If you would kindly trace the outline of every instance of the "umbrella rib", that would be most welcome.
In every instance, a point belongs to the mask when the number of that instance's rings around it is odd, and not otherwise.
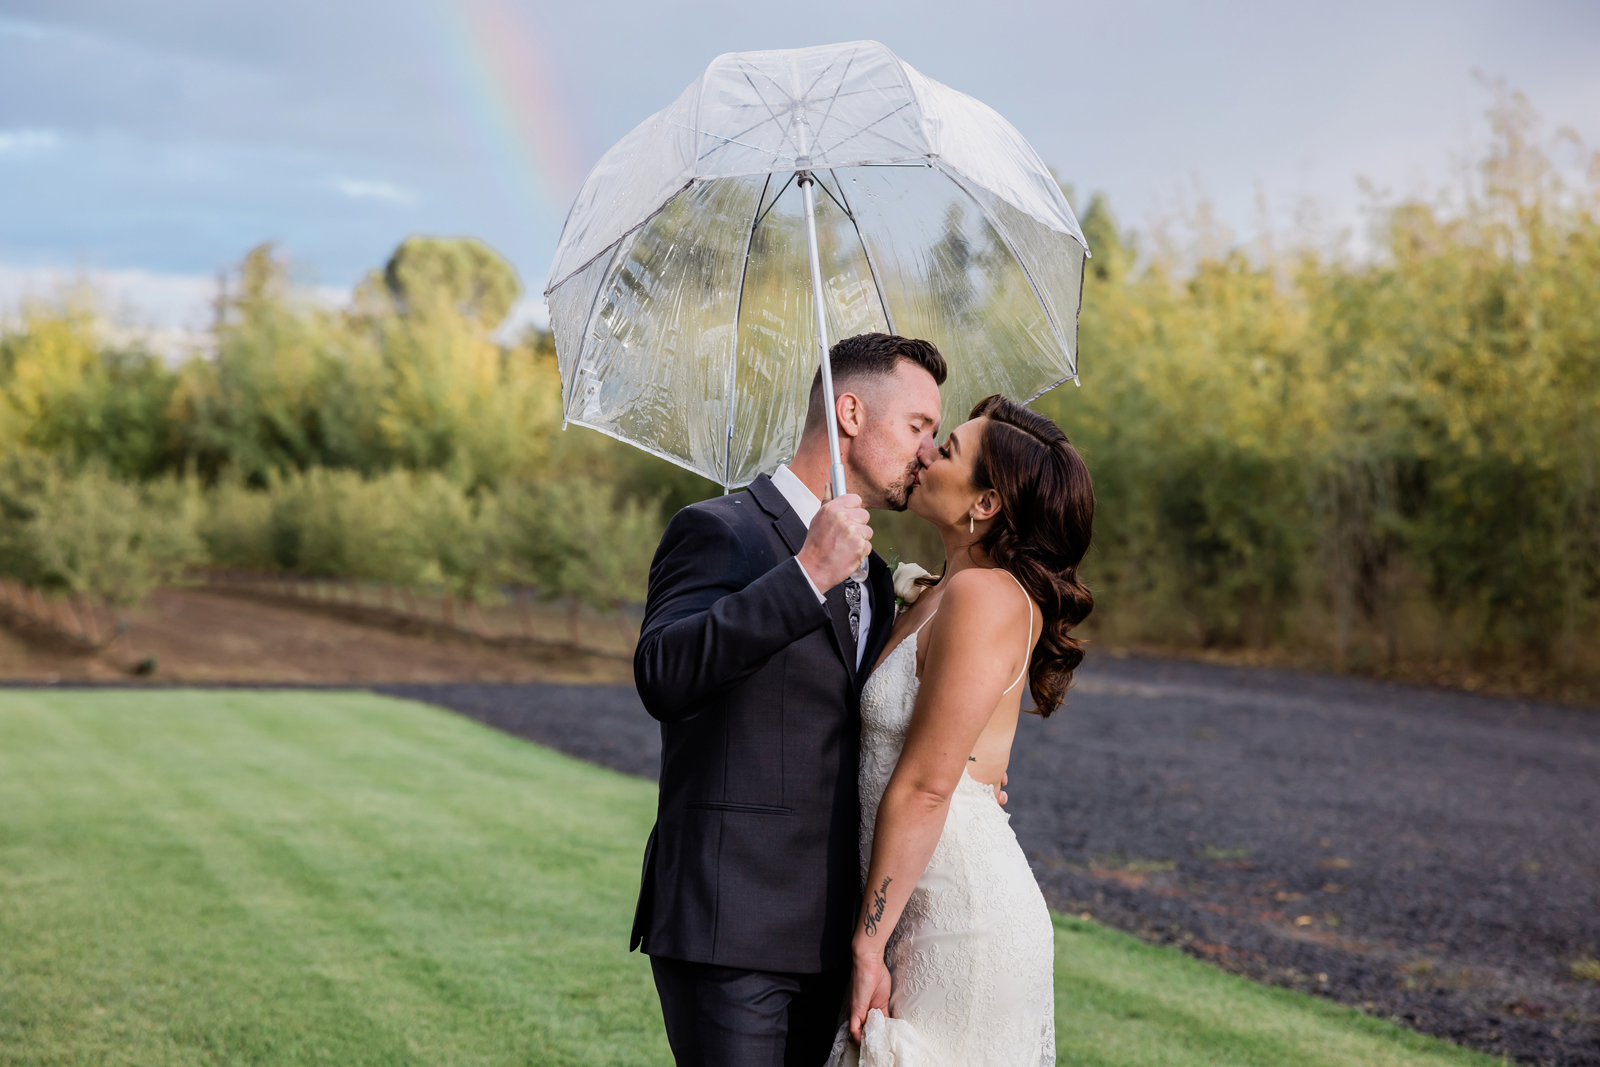
[[[725,142],[739,143],[745,147],[756,148],[761,146],[747,144],[737,140],[766,123],[767,119],[763,119],[729,137],[703,131],[699,131],[705,136],[716,137]],[[761,95],[759,90],[750,79],[747,72],[746,77],[767,115],[770,120],[781,129],[782,123],[779,117]],[[683,126],[679,122],[675,125]]]
[[[800,98],[803,100],[809,97],[810,92],[820,83],[823,78],[837,64],[837,57],[835,57],[825,66],[819,71],[816,77]],[[852,52],[849,57],[849,61],[846,66],[846,73],[849,66],[852,62],[857,52]]]
[[[575,275],[587,269],[602,256],[610,252],[614,253],[617,246],[660,214],[680,195],[695,184],[698,179],[690,178],[687,182],[641,220],[619,234],[613,242],[596,252],[581,264],[569,271],[560,281],[548,286],[544,292],[547,297]]]
[[[900,111],[912,106],[915,101],[908,101],[898,107],[866,125],[858,128],[829,147],[823,154],[830,153],[850,140],[860,136],[880,123],[894,116]],[[927,154],[905,144],[897,138],[881,135],[887,140],[914,155],[925,155]]]
[[[848,197],[835,171],[829,170],[839,188],[840,195],[846,199],[845,210],[847,217],[851,220],[856,232],[876,290],[884,316],[886,325],[890,334],[897,335],[897,330],[883,289],[878,271],[860,227],[859,221],[848,206]]]
[[[942,173],[970,199],[1003,242],[1028,282],[1063,352],[1067,356],[1075,377],[1077,360],[1068,347],[1051,305],[1037,283],[1030,268],[999,221],[979,199],[952,172],[935,161],[934,167]]]
[[[788,180],[771,201],[766,204],[765,210],[761,211],[760,216],[754,224],[758,226],[775,207],[778,201],[790,185],[794,182],[796,175],[791,173]],[[768,176],[770,179],[770,171]]]
[[[816,133],[817,139],[820,140],[823,127],[832,115],[833,109],[838,100],[859,95],[876,94],[877,90],[869,88],[845,92],[834,93],[830,100],[829,109],[818,126]],[[848,134],[842,139],[836,143],[834,147],[844,143],[868,127],[858,127],[855,133]]]
[[[801,120],[800,115],[801,105],[810,98],[810,94],[835,65],[838,60],[834,59],[821,69],[812,82],[801,95],[798,99],[789,93],[791,103],[794,107],[794,123],[798,124]],[[812,140],[820,140],[822,125],[826,123],[826,114],[814,134]],[[838,95],[834,93],[830,98],[829,114]],[[846,66],[846,74],[855,55],[852,51],[850,61]],[[799,148],[798,141],[794,141],[797,152]],[[769,80],[776,81],[768,75]]]
[[[737,137],[757,128],[764,123],[759,123],[733,137],[724,136],[700,131],[701,136],[717,138],[722,143],[700,156],[698,161],[703,162],[712,154],[720,150],[728,144],[734,144],[755,150],[761,150],[764,146],[738,140]],[[673,123],[677,127],[693,131],[692,127],[679,123]]]
[[[723,142],[708,152],[700,153],[697,148],[697,167],[717,151],[729,144],[735,144],[755,150],[760,150],[762,146],[744,142],[738,139],[763,125],[769,120],[783,133],[786,139],[793,143],[793,138],[784,128],[781,118],[772,108],[751,76],[752,72],[748,67],[740,66],[740,71],[769,117],[765,120],[761,120],[731,136],[723,136],[692,128],[691,132],[699,136],[714,137]],[[757,70],[753,73],[760,74],[793,103],[793,99],[781,85],[763,71]],[[677,123],[680,128],[690,128]]]
[[[769,82],[773,88],[789,99],[793,103],[794,99],[793,95],[768,72],[758,67],[753,68],[747,65],[743,65],[739,68],[749,81],[752,72],[759,75]],[[752,82],[752,89],[756,88]],[[758,98],[760,92],[757,88]]]
[[[815,139],[820,140],[824,129],[831,116],[840,94],[837,90],[830,97],[828,107],[819,121],[815,133]],[[848,58],[844,68],[839,77],[841,87],[853,64],[857,52],[853,51]],[[815,88],[822,78],[832,67],[831,62],[829,66],[820,72],[811,87]],[[809,98],[811,89],[808,88],[806,96],[801,99]]]
[[[768,113],[774,123],[778,126],[780,130],[784,129],[782,121],[774,111],[752,79],[748,70],[744,71],[747,82]],[[792,110],[795,101],[792,95],[783,90],[781,86],[773,79],[768,75],[764,75],[772,85],[789,98]],[[785,138],[796,144],[797,149],[798,145],[793,138],[792,133],[785,131]],[[752,130],[758,128],[759,124],[748,128]],[[741,132],[740,137],[745,132],[749,132],[749,130]],[[795,112],[791,110],[791,117]]]
[[[745,287],[754,235],[761,219],[765,217],[761,211],[762,203],[770,186],[771,174],[767,174],[754,210],[741,269],[740,285],[736,295],[735,313],[733,319],[733,343],[728,376],[728,408],[724,474],[724,494],[728,493],[731,483],[731,454],[734,426],[735,395],[740,320],[742,315],[742,298]]]
[[[623,242],[619,240],[612,248],[612,254],[601,277],[601,283],[597,286],[586,321],[579,348],[574,360],[573,371],[567,394],[563,404],[563,423],[570,418],[570,408],[577,391],[577,383],[583,369],[584,359],[590,348],[591,335],[601,296],[606,290],[605,279],[609,275],[619,253]]]
[[[817,183],[834,203],[845,213],[846,217],[851,217],[851,211],[819,178]],[[828,173],[834,178],[836,184],[839,184],[835,169],[830,168]],[[842,195],[842,185],[840,190]]]

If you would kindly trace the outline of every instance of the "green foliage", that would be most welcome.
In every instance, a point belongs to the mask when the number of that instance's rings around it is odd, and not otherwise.
[[[72,471],[60,461],[19,452],[9,457],[0,475],[0,574],[33,586],[86,595],[102,603],[119,607],[135,606],[155,587],[178,580],[186,568],[204,557],[195,529],[197,498],[192,486],[171,478],[140,484],[119,480],[97,462]]]
[[[1098,199],[1084,215],[1097,254],[1081,320],[1084,389],[1056,391],[1036,404],[1064,426],[1089,459],[1100,503],[1090,577],[1101,600],[1095,623],[1106,637],[1214,647],[1282,643],[1341,660],[1378,665],[1406,658],[1524,659],[1571,672],[1600,626],[1600,317],[1590,294],[1600,289],[1600,164],[1574,185],[1541,147],[1525,100],[1504,96],[1490,114],[1496,140],[1468,197],[1453,204],[1408,202],[1374,208],[1377,257],[1352,262],[1309,251],[1291,255],[1151,256],[1136,270],[1125,270],[1133,246]]]
[[[1101,604],[1090,625],[1099,639],[1207,648],[1276,647],[1373,670],[1408,661],[1531,668],[1600,680],[1600,364],[1600,166],[1570,142],[1543,143],[1524,100],[1503,95],[1489,115],[1494,138],[1471,188],[1451,200],[1374,205],[1372,255],[1229,249],[1213,235],[1140,241],[1120,227],[1104,196],[1091,197],[1081,219],[1093,249],[1080,325],[1084,388],[1055,390],[1035,403],[1064,426],[1089,459],[1099,498],[1097,539],[1087,569]],[[490,337],[521,289],[509,265],[474,240],[409,238],[342,312],[316,306],[291,284],[289,265],[267,245],[250,252],[219,295],[213,352],[177,367],[102,343],[90,304],[78,294],[54,309],[35,304],[0,341],[0,446],[8,453],[0,493],[0,568],[31,581],[65,581],[39,556],[30,483],[83,467],[143,482],[192,471],[209,492],[198,529],[212,560],[231,567],[442,587],[467,600],[489,597],[502,582],[532,582],[546,595],[601,606],[639,598],[660,519],[717,486],[595,432],[561,429],[559,377],[551,338],[533,331],[511,345]],[[878,516],[879,545],[936,568],[935,543],[908,516]],[[955,265],[997,249],[968,246],[953,218],[940,256]],[[972,301],[958,271],[945,279],[951,301]],[[65,464],[49,473],[28,450],[42,450]]]
[[[614,502],[612,490],[580,477],[539,484],[526,484],[501,493],[510,538],[508,546],[514,572],[536,586],[546,598],[568,598],[603,610],[642,600],[654,551],[663,529],[658,506],[625,496]]]
[[[437,315],[457,317],[491,330],[502,322],[521,292],[521,285],[510,265],[480,241],[470,238],[434,238],[414,236],[406,239],[390,258],[383,271],[383,281],[399,310],[410,318]]]
[[[470,490],[436,472],[392,471],[369,479],[356,472],[318,469],[273,478],[267,487],[256,491],[231,482],[210,490],[200,532],[213,562],[221,566],[310,577],[343,578],[405,586],[441,586],[464,601],[489,603],[504,583],[531,583],[546,598],[565,598],[607,610],[643,600],[649,564],[662,529],[658,508],[577,476]]]
[[[91,303],[82,292],[72,294],[58,310],[35,304],[24,309],[21,329],[0,336],[0,447],[29,447],[60,455],[76,464],[96,459],[124,478],[149,478],[174,468],[181,456],[180,431],[169,410],[178,384],[177,375],[152,353],[106,346],[99,337]]]
[[[48,572],[34,524],[40,503],[54,475],[55,462],[45,454],[25,449],[13,449],[0,460],[0,577],[36,587],[46,585]]]
[[[249,253],[232,282],[219,295],[214,358],[195,358],[185,366],[177,403],[186,431],[186,456],[209,481],[227,473],[260,486],[275,473],[320,465],[361,467],[382,464],[384,443],[374,424],[376,355],[360,335],[342,329],[337,317],[305,303],[290,287],[287,264],[265,244]]]
[[[274,570],[280,565],[274,549],[273,523],[274,501],[269,493],[252,490],[236,480],[227,480],[214,485],[205,495],[205,505],[197,521],[197,532],[209,561],[217,566],[262,572]]]

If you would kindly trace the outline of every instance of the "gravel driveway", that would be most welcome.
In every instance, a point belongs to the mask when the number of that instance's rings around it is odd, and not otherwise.
[[[1102,658],[1083,671],[1067,707],[1047,721],[1026,720],[1019,730],[1010,790],[1014,826],[1052,905],[1182,947],[1235,972],[1331,997],[1442,1036],[1530,1063],[1600,1066],[1600,981],[1581,979],[1582,961],[1600,956],[1600,712],[1357,680],[1144,659]],[[450,707],[484,723],[628,773],[655,776],[660,736],[630,688],[510,684],[381,686],[381,691]]]

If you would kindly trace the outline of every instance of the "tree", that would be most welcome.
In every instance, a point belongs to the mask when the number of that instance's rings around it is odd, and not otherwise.
[[[71,475],[56,467],[48,475],[29,524],[43,572],[44,584],[89,597],[102,604],[119,608],[136,607],[155,587],[177,580],[188,566],[203,560],[203,550],[195,531],[197,503],[192,487],[170,480],[139,486],[117,480],[101,464],[91,464]]]
[[[511,265],[476,238],[408,237],[391,256],[383,271],[383,281],[402,316],[419,317],[443,312],[471,322],[490,332],[502,322],[521,293],[521,285]]]

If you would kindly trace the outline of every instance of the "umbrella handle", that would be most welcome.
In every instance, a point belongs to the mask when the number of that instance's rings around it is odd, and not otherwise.
[[[818,356],[825,406],[830,416],[825,420],[830,456],[830,481],[833,495],[836,499],[846,493],[845,474],[840,455],[836,411],[823,296],[823,284],[816,231],[813,186],[814,179],[810,171],[802,170],[798,172],[798,182],[803,198],[819,352]]]

